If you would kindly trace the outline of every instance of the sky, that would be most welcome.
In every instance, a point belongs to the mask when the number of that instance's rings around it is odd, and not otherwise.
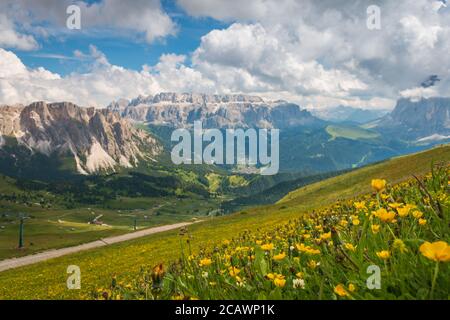
[[[55,101],[69,101],[85,106],[104,107],[112,101],[121,98],[131,99],[140,95],[152,95],[161,92],[184,92],[257,95],[272,100],[284,99],[308,108],[326,108],[342,105],[373,109],[391,109],[399,98],[415,99],[450,95],[450,9],[444,0],[354,0],[246,0],[134,0],[130,1],[112,0],[81,1],[61,0],[0,0],[0,104],[29,103],[36,100]],[[81,29],[69,29],[67,7],[75,4],[80,10]],[[375,21],[379,23],[379,28],[367,27]],[[379,10],[379,16],[373,9],[374,4]]]

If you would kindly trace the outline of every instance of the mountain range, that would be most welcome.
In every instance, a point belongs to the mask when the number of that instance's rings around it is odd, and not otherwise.
[[[141,163],[153,162],[159,163],[163,154],[168,154],[170,145],[170,133],[175,128],[191,128],[195,120],[202,121],[205,128],[280,128],[280,170],[284,172],[304,172],[317,173],[348,169],[394,156],[420,150],[437,143],[449,141],[450,137],[450,98],[435,98],[416,100],[400,99],[393,111],[375,120],[359,125],[353,122],[335,123],[321,119],[295,104],[284,101],[267,101],[259,97],[242,95],[216,95],[181,93],[160,93],[155,95],[141,96],[131,100],[121,99],[110,104],[104,109],[78,106],[68,102],[54,103],[36,102],[29,105],[5,105],[0,107],[0,170],[5,173],[17,173],[25,176],[39,173],[37,163],[45,166],[62,168],[84,174],[111,172],[121,168],[136,168]],[[230,168],[235,172],[242,172],[237,168]]]
[[[287,172],[307,171],[312,172],[326,172],[356,167],[406,153],[414,152],[443,141],[449,137],[448,115],[450,104],[450,98],[433,98],[416,101],[401,98],[391,113],[384,110],[368,110],[341,106],[320,112],[316,109],[311,112],[295,104],[280,100],[274,101],[265,100],[259,97],[242,95],[215,95],[184,93],[160,93],[155,95],[141,96],[131,100],[122,99],[109,104],[108,110],[119,112],[122,116],[133,122],[147,125],[166,142],[170,142],[170,128],[191,128],[194,121],[200,120],[206,128],[280,128],[280,156],[281,170]]]
[[[385,115],[390,111],[386,110],[374,110],[358,108],[346,106],[340,106],[327,108],[315,109],[310,110],[313,115],[321,119],[332,122],[340,123],[344,123],[363,124],[380,118]]]
[[[423,98],[418,100],[402,99],[398,100],[397,104],[392,112],[374,121],[365,124],[364,128],[376,130],[387,135],[393,135],[398,138],[409,141],[424,142],[429,142],[450,139],[450,98],[436,97],[427,99]]]
[[[26,106],[21,105],[5,106],[0,106],[0,154],[3,166],[14,166],[19,167],[24,155],[31,157],[38,154],[50,157],[57,157],[72,160],[78,173],[85,174],[91,174],[104,170],[113,171],[118,167],[136,167],[140,161],[153,160],[163,149],[154,138],[144,130],[138,129],[117,114],[106,109],[84,108],[68,102],[55,103],[36,102]]]
[[[255,96],[237,95],[215,95],[184,93],[161,93],[154,95],[140,96],[130,101],[122,99],[111,103],[106,109],[119,112],[124,117],[136,122],[140,122],[155,125],[164,125],[178,128],[183,127],[192,127],[194,121],[202,121],[204,128],[247,128],[251,127],[262,128],[273,128],[284,129],[302,126],[303,127],[316,126],[325,123],[306,110],[302,109],[297,105],[283,101],[267,101]]]

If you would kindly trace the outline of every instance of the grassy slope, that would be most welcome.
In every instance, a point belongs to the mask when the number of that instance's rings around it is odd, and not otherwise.
[[[354,126],[336,125],[329,125],[325,130],[334,138],[341,137],[350,139],[354,140],[363,139],[374,139],[380,136],[379,134],[373,131]]]
[[[15,257],[23,256],[50,249],[66,247],[97,240],[101,238],[132,232],[134,223],[134,216],[138,219],[137,228],[145,228],[191,220],[194,217],[202,217],[218,206],[213,200],[165,197],[164,199],[143,198],[123,198],[109,201],[110,209],[89,206],[72,209],[55,208],[49,209],[43,209],[37,206],[27,207],[22,205],[7,203],[0,201],[0,260]],[[19,228],[18,212],[24,212],[32,218],[25,221],[24,234],[25,248],[17,251]],[[99,219],[107,225],[107,227],[86,224],[99,214],[103,216]],[[2,217],[5,213],[8,217]]]
[[[171,231],[128,242],[76,254],[21,268],[0,273],[0,298],[85,298],[95,288],[108,286],[114,273],[120,279],[132,278],[142,265],[150,266],[180,257],[180,241],[176,231]],[[275,205],[256,208],[232,215],[203,222],[190,227],[190,232],[193,236],[192,243],[193,251],[221,239],[233,237],[243,230],[269,227],[308,211],[331,203],[337,200],[368,192],[372,178],[386,178],[391,184],[409,178],[413,174],[422,174],[430,170],[430,163],[440,161],[450,161],[450,145],[409,156],[401,157],[370,166],[307,186],[291,193]],[[73,264],[80,266],[82,277],[82,289],[78,291],[66,290],[66,268]]]

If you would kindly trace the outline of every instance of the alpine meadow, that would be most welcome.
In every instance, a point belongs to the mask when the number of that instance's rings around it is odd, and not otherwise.
[[[0,308],[34,303],[30,310],[50,314],[50,305],[35,300],[50,300],[53,306],[73,311],[73,316],[105,316],[108,311],[119,317],[136,309],[163,319],[264,318],[283,319],[308,309],[335,316],[358,312],[343,311],[366,302],[375,314],[389,305],[405,312],[431,308],[431,303],[448,305],[450,294],[450,112],[450,8],[447,0],[352,1],[274,0],[170,0],[166,1],[70,0],[53,1],[5,0],[0,2]],[[96,300],[94,311],[79,300]]]

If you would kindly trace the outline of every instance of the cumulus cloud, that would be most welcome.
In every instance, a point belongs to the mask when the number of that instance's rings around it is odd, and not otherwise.
[[[85,105],[103,106],[120,97],[131,98],[140,94],[150,94],[162,91],[190,91],[210,93],[239,93],[256,94],[267,98],[289,100],[308,107],[323,107],[341,105],[384,109],[393,106],[397,98],[439,95],[447,97],[450,93],[450,61],[447,57],[450,50],[450,10],[442,1],[430,0],[376,1],[381,9],[381,30],[369,30],[366,25],[368,1],[326,0],[282,0],[276,1],[242,0],[178,0],[178,4],[186,13],[195,17],[209,17],[227,22],[228,26],[220,30],[213,30],[203,36],[197,49],[181,55],[165,53],[154,66],[144,65],[139,72],[111,64],[105,55],[92,45],[89,52],[76,51],[73,58],[85,60],[91,65],[88,72],[71,74],[63,77],[41,68],[27,69],[14,54],[5,50],[0,51],[1,58],[10,62],[0,62],[0,102],[28,102],[33,99],[58,100],[69,100]],[[158,1],[135,0],[132,6],[120,0],[102,0],[92,4],[76,1],[82,8],[82,25],[86,30],[97,29],[129,35],[138,31],[148,43],[177,32],[177,27]],[[24,38],[26,30],[35,30],[33,23],[45,21],[52,26],[65,26],[65,7],[74,1],[30,0],[18,0],[8,7],[21,6],[28,8],[25,12],[13,14],[11,20],[0,21],[0,46],[9,47],[1,44],[1,28],[15,31],[18,39],[26,39],[33,43],[33,38]],[[441,81],[430,88],[424,88],[419,85],[432,75],[437,75]],[[11,22],[20,19],[31,23],[22,25],[19,31]],[[38,32],[49,35],[53,32],[51,27]]]
[[[34,50],[38,48],[38,44],[34,37],[30,35],[23,34],[17,31],[16,27],[12,21],[4,14],[0,13],[0,47],[4,47],[13,48],[21,50]]]
[[[237,23],[224,30],[215,30],[203,37],[199,48],[193,53],[193,62],[195,67],[211,77],[228,81],[225,85],[236,90],[259,92],[278,90],[284,90],[304,95],[321,94],[321,95],[348,96],[351,91],[366,89],[367,85],[356,77],[345,70],[332,68],[325,68],[315,60],[300,59],[287,47],[283,41],[269,32],[259,24],[244,25]]]
[[[251,84],[250,89],[256,86],[263,90],[287,91],[301,101],[315,101],[319,104],[330,104],[343,98],[349,102],[372,105],[374,101],[393,104],[395,99],[418,86],[423,79],[434,73],[443,78],[450,78],[450,60],[445,58],[450,50],[450,9],[441,1],[430,0],[376,1],[381,10],[381,30],[370,30],[366,27],[367,7],[374,3],[366,1],[326,0],[322,1],[304,0],[258,1],[178,0],[178,4],[190,15],[201,17],[208,16],[219,20],[236,22],[226,30],[214,31],[204,37],[200,47],[194,54],[198,66],[218,75],[233,67],[241,77],[225,77],[237,86]],[[438,86],[432,90],[438,95],[450,95],[446,86]],[[244,74],[247,81],[243,81]]]
[[[142,70],[138,71],[127,69],[110,63],[104,54],[92,45],[88,53],[78,52],[77,54],[90,62],[90,70],[85,73],[72,73],[64,77],[43,68],[30,69],[26,67],[14,53],[0,48],[0,104],[29,103],[33,101],[42,100],[53,102],[58,101],[70,101],[85,106],[105,107],[110,102],[120,97],[131,99],[139,95],[146,95],[162,91],[205,92],[212,92],[214,85],[212,81],[203,78],[201,73],[184,65],[185,56],[169,54],[161,56],[160,61],[154,66],[143,66]]]
[[[99,2],[89,5],[83,2],[77,2],[81,8],[83,25],[87,27],[108,27],[115,28],[119,30],[125,30],[138,31],[144,33],[146,41],[150,43],[156,39],[176,34],[176,25],[167,14],[163,11],[159,0],[134,0],[132,4],[128,2],[119,0],[103,0]]]
[[[28,35],[16,35],[22,42],[21,47],[11,45],[5,42],[1,47],[22,49],[35,48],[32,35],[44,37],[61,34],[70,34],[72,30],[66,29],[66,23],[68,16],[66,10],[68,6],[74,4],[80,6],[81,20],[81,32],[85,34],[102,31],[119,36],[136,37],[136,34],[142,35],[144,40],[149,43],[167,36],[175,35],[177,31],[177,26],[162,8],[159,0],[133,0],[132,4],[128,2],[119,0],[102,0],[92,3],[88,3],[84,1],[60,0],[56,1],[52,0],[4,0],[0,5],[0,10],[20,23]],[[0,40],[2,27],[3,23],[0,14]],[[27,46],[24,42],[29,41]]]

